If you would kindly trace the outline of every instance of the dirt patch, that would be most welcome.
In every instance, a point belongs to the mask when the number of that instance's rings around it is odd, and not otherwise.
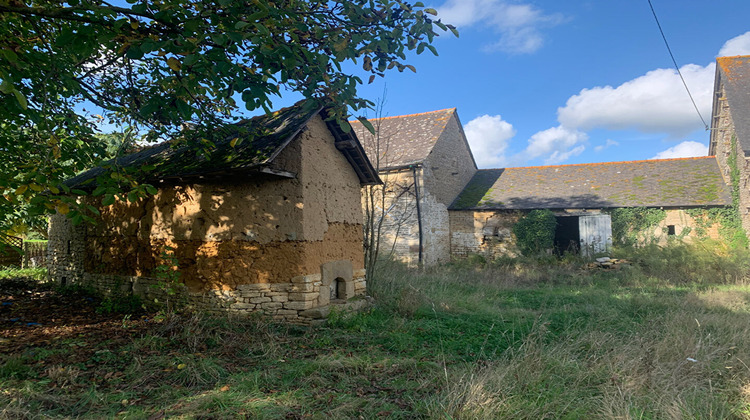
[[[87,343],[107,341],[111,343],[122,342],[128,340],[148,327],[148,316],[132,316],[127,322],[129,328],[123,328],[123,315],[99,313],[96,309],[100,306],[100,300],[90,294],[77,292],[59,293],[50,286],[40,286],[32,280],[24,279],[0,280],[0,361],[8,356],[34,353],[35,349],[43,347],[50,353],[55,353],[54,349],[66,349],[66,363],[74,363],[87,360],[98,350]],[[39,362],[53,364],[59,362],[52,357]],[[72,347],[77,349],[73,352],[68,352]]]

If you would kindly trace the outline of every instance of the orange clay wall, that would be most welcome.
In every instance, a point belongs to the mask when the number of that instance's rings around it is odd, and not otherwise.
[[[196,185],[162,186],[156,196],[133,203],[119,202],[101,209],[100,222],[85,229],[83,271],[91,274],[153,277],[156,266],[164,263],[160,256],[170,246],[179,263],[180,278],[191,292],[210,290],[231,290],[240,285],[267,283],[288,283],[294,277],[320,273],[321,264],[342,260],[350,261],[355,271],[364,268],[362,245],[362,219],[359,181],[354,171],[341,153],[335,149],[333,138],[321,118],[315,117],[306,128],[274,161],[279,169],[296,173],[296,180],[263,175],[231,182]]]

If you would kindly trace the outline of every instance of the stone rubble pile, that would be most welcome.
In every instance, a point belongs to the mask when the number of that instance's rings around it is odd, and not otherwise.
[[[628,267],[632,264],[628,261],[623,259],[612,258],[608,257],[601,257],[592,262],[586,265],[586,269],[620,269],[623,267]]]

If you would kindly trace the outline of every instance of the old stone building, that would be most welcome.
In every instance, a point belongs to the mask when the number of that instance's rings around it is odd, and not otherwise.
[[[725,207],[731,205],[731,196],[714,157],[709,157],[567,165],[479,170],[450,207],[451,252],[455,256],[478,254],[493,256],[504,254],[514,254],[516,250],[512,227],[521,215],[533,209],[550,209],[556,214],[558,223],[555,240],[556,248],[563,250],[580,249],[587,253],[603,252],[612,241],[611,222],[607,211],[615,208],[642,207],[664,209],[666,217],[648,235],[665,242],[669,235],[689,239],[698,236],[718,237],[718,224],[700,223],[701,216],[692,217],[689,209],[698,208]]]
[[[353,121],[352,126],[362,142],[369,157],[377,169],[386,191],[384,203],[376,204],[375,212],[384,215],[383,228],[381,235],[381,255],[392,252],[397,257],[411,264],[432,265],[450,260],[450,240],[448,207],[475,173],[477,168],[455,108],[417,114],[383,118],[370,120],[376,131],[376,135],[371,134],[359,121]]]
[[[380,182],[355,135],[343,131],[336,122],[325,122],[326,109],[302,102],[268,116],[256,117],[240,125],[254,136],[238,143],[234,134],[219,142],[209,159],[185,147],[175,147],[167,142],[117,160],[124,168],[151,167],[141,180],[158,186],[158,194],[132,202],[118,201],[108,207],[95,202],[101,213],[96,224],[74,226],[61,214],[51,220],[49,236],[49,276],[61,283],[79,283],[93,286],[107,293],[137,293],[150,298],[166,299],[163,274],[179,268],[181,284],[178,295],[190,304],[203,309],[237,312],[260,311],[281,320],[304,324],[327,315],[331,303],[342,303],[365,292],[362,238],[361,185]],[[69,185],[93,190],[99,176],[108,175],[104,168],[95,168],[69,181]]]
[[[715,154],[727,183],[737,188],[739,199],[739,210],[745,232],[750,236],[750,56],[717,57],[711,128],[709,154]]]

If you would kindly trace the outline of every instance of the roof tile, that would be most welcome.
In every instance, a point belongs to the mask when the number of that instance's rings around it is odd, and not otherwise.
[[[385,170],[420,163],[425,160],[432,150],[437,140],[444,130],[450,117],[456,112],[455,108],[435,111],[376,119],[369,119],[380,135],[380,155],[378,160],[375,136],[371,133],[358,121],[350,121],[355,133],[362,143],[371,162],[381,170]]]
[[[723,206],[732,204],[729,190],[722,177],[715,157],[708,157],[548,166],[494,169],[479,170],[450,207],[454,210],[473,209],[532,209],[581,208],[652,207]]]

